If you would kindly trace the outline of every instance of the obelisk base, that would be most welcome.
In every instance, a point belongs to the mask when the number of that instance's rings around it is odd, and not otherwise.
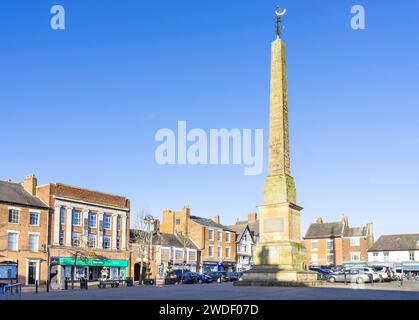
[[[265,264],[255,265],[252,270],[245,272],[241,281],[236,281],[233,285],[246,286],[312,286],[321,285],[322,282],[318,281],[316,272],[308,271],[304,270],[305,266],[305,249],[302,244],[298,242],[279,241],[273,242],[260,242],[256,245],[255,252],[255,257],[260,257],[259,261]],[[269,262],[281,262],[275,265]]]
[[[258,266],[251,270],[246,272],[243,276],[243,280],[235,281],[234,284],[236,286],[278,286],[295,287],[318,286],[323,284],[325,282],[317,280],[317,273],[310,271],[286,270],[282,270],[278,268],[267,266],[266,267]]]

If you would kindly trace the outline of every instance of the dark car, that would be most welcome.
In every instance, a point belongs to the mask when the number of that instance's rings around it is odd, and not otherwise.
[[[226,281],[232,282],[235,281],[239,280],[239,276],[238,273],[234,272],[225,272],[224,276],[225,276]]]
[[[225,282],[229,281],[227,277],[226,276],[226,272],[223,272],[217,271],[215,272],[211,272],[207,274],[208,276],[212,278],[213,281],[220,282]]]
[[[317,280],[328,280],[328,279],[333,272],[329,269],[324,268],[320,267],[310,267],[309,270],[317,272]]]
[[[198,282],[196,273],[190,272],[185,272],[183,276],[183,280],[182,283],[185,284],[193,284]]]
[[[201,284],[204,283],[212,283],[213,281],[213,279],[209,276],[205,274],[199,273],[197,273],[196,276],[196,281]]]
[[[186,269],[184,270],[175,270],[171,271],[167,274],[167,278],[170,279],[175,279],[175,282],[179,283],[180,281],[181,283],[182,276],[182,274],[184,279],[186,274],[191,272],[190,270]]]

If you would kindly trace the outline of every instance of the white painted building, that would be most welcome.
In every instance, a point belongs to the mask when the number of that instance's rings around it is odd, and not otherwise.
[[[402,234],[400,235],[384,235],[380,237],[368,251],[368,260],[369,264],[376,264],[394,266],[400,266],[404,263],[411,262],[419,262],[419,234]]]
[[[236,237],[236,271],[241,272],[250,270],[253,262],[252,256],[253,254],[253,248],[255,244],[254,238],[247,224],[243,224],[241,225],[237,225],[229,226],[229,228],[236,232],[237,236]]]

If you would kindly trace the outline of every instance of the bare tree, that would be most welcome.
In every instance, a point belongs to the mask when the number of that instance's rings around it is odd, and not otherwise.
[[[131,216],[132,225],[135,231],[131,235],[131,239],[132,243],[138,244],[138,256],[140,259],[140,267],[139,282],[142,283],[144,279],[143,278],[143,270],[146,258],[149,263],[150,251],[150,243],[153,231],[147,230],[147,226],[145,218],[150,215],[149,210],[141,209],[133,213],[135,214]]]
[[[183,251],[183,257],[182,270],[181,283],[183,283],[183,281],[185,269],[187,257],[187,248],[190,242],[189,239],[189,235],[188,231],[184,232],[178,232],[177,230],[176,235],[177,237],[180,241],[182,245]]]
[[[76,270],[77,266],[77,262],[80,260],[85,262],[87,264],[88,260],[91,259],[103,258],[104,257],[98,255],[94,250],[93,248],[92,248],[81,239],[78,241],[80,241],[79,246],[74,246],[69,249],[70,254],[73,259],[72,271],[71,275],[72,285],[73,290],[74,288],[74,283]]]

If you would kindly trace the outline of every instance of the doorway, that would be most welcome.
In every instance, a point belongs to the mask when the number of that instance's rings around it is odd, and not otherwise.
[[[38,281],[38,267],[39,261],[35,260],[28,260],[28,275],[27,279],[28,285],[34,285],[36,281],[37,279]]]

